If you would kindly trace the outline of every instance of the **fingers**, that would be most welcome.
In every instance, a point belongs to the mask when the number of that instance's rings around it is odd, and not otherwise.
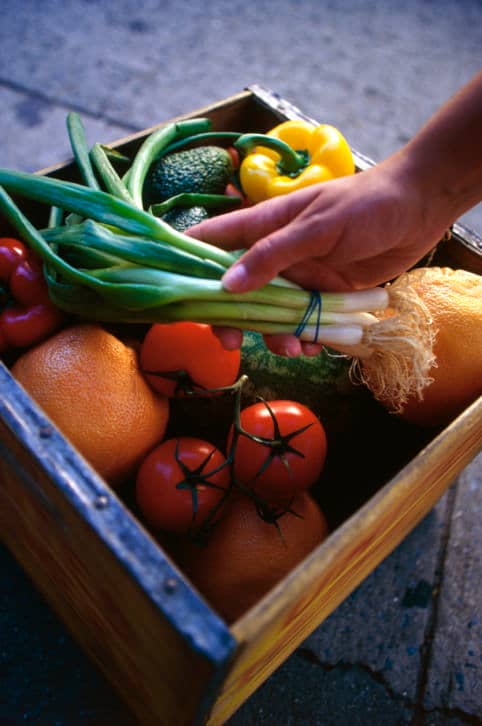
[[[314,290],[338,292],[347,291],[353,289],[353,284],[347,277],[342,270],[337,269],[332,266],[327,258],[311,258],[308,260],[303,260],[292,265],[283,271],[282,275],[306,290]]]
[[[308,356],[316,356],[321,352],[322,346],[318,344],[299,340],[295,335],[267,335],[263,338],[268,349],[275,354],[293,358],[302,354]],[[241,348],[243,340],[243,332],[234,328],[219,327],[213,326],[213,331],[220,340],[224,348],[228,350],[233,350]]]
[[[293,335],[265,335],[264,340],[266,345],[270,351],[276,354],[290,358],[295,358],[302,354],[303,351],[301,343],[299,339]]]
[[[320,288],[320,282],[328,282],[331,289],[345,289],[347,284],[340,276],[323,264],[323,256],[330,249],[337,234],[336,230],[325,229],[323,225],[314,227],[310,219],[304,220],[299,217],[260,239],[241,256],[238,261],[227,270],[222,279],[223,287],[232,292],[245,292],[256,289],[268,283],[281,272],[305,288]]]
[[[199,240],[213,244],[228,250],[248,247],[255,241],[276,228],[280,223],[277,216],[276,209],[278,205],[267,205],[260,204],[253,207],[239,210],[214,217],[193,227],[188,231],[189,235]]]
[[[222,279],[223,286],[226,290],[238,293],[256,289],[268,283],[289,265],[294,255],[294,251],[291,246],[291,237],[286,235],[286,229],[283,229],[266,238],[259,240],[253,247],[243,254],[239,260],[227,270]],[[300,255],[299,260],[304,255]]]
[[[224,249],[240,249],[249,247],[255,242],[289,223],[316,195],[315,185],[286,196],[276,197],[247,208],[216,216],[190,228],[187,234],[202,241],[220,246]]]
[[[249,246],[251,234],[254,228],[254,223],[252,219],[256,220],[259,216],[257,210],[254,214],[255,207],[242,210],[239,210],[214,217],[190,228],[186,233],[190,236],[201,241],[213,244],[227,250],[240,249]]]
[[[321,352],[322,348],[320,344],[301,341],[295,335],[265,335],[264,340],[267,347],[271,352],[285,357],[294,358],[300,355],[311,356],[316,356]]]
[[[320,354],[324,346],[315,343],[303,342],[302,345],[302,351],[305,356],[309,356],[311,357],[316,356]]]
[[[213,326],[213,332],[220,340],[223,346],[227,350],[235,350],[241,348],[243,340],[243,335],[242,331],[234,328],[221,327]]]

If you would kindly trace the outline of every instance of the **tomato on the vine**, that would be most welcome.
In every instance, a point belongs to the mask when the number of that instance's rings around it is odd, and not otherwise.
[[[251,489],[260,497],[270,503],[288,506],[291,499],[298,493],[308,489],[316,482],[323,468],[327,452],[327,440],[324,427],[314,413],[307,407],[295,401],[283,400],[255,403],[240,412],[240,426],[247,435],[241,433],[235,442],[234,455],[234,474],[237,482]],[[232,447],[234,431],[233,425],[228,438],[228,452]]]
[[[8,347],[28,347],[47,337],[60,326],[63,320],[63,312],[52,304],[40,303],[26,308],[16,306],[8,307],[0,315],[0,338],[5,341]]]
[[[141,513],[147,523],[154,528],[172,532],[183,533],[195,530],[205,522],[207,517],[214,516],[216,505],[220,504],[221,500],[229,486],[230,474],[224,455],[212,444],[201,439],[189,437],[180,437],[166,440],[150,452],[140,465],[136,480],[136,500]]]
[[[12,348],[28,348],[41,341],[60,327],[64,319],[62,311],[50,300],[48,288],[43,271],[43,263],[32,251],[19,240],[12,238],[0,238],[0,353]]]
[[[240,366],[240,350],[226,350],[210,325],[190,322],[163,323],[155,323],[148,331],[141,345],[140,356],[141,369],[154,389],[166,396],[182,395],[186,390],[199,391],[229,386],[236,381]]]

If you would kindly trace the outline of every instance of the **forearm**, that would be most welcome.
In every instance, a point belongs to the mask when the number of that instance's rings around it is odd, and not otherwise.
[[[445,214],[453,220],[482,200],[482,72],[480,72],[450,100],[442,106],[405,147],[392,157],[391,162],[400,166],[410,182],[414,182],[435,208],[443,209]]]

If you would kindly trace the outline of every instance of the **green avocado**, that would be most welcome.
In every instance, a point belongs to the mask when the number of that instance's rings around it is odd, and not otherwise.
[[[223,194],[233,172],[233,166],[231,156],[224,148],[215,146],[202,146],[195,148],[176,152],[160,158],[152,167],[146,181],[146,193],[152,203],[161,202],[181,193]]]

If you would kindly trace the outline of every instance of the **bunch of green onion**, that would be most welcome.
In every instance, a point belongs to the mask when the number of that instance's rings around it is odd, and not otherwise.
[[[156,158],[191,141],[209,138],[211,134],[209,119],[195,119],[169,124],[150,134],[141,146],[125,174],[121,177],[111,162],[117,153],[97,143],[89,150],[80,118],[75,114],[68,114],[68,131],[74,155],[84,184],[80,184],[51,177],[0,169],[0,210],[24,241],[42,258],[51,298],[61,309],[87,319],[103,322],[146,323],[186,320],[253,330],[265,334],[292,333],[299,328],[300,339],[325,344],[343,352],[361,344],[366,329],[379,321],[374,312],[385,309],[389,303],[388,292],[383,288],[345,293],[323,293],[315,310],[312,295],[280,277],[256,291],[236,294],[223,290],[221,278],[240,254],[222,250],[177,231],[142,206],[142,189],[150,167]],[[48,226],[37,230],[9,194],[48,204],[51,210]]]

